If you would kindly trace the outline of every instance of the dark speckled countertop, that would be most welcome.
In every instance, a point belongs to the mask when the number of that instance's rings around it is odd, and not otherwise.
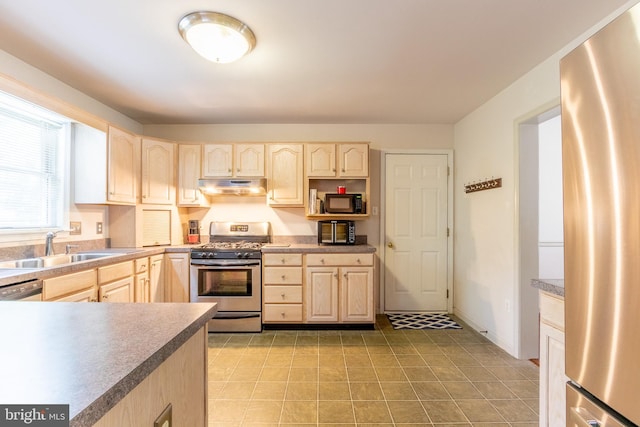
[[[532,279],[531,286],[550,293],[560,296],[564,297],[564,280],[558,279]]]
[[[91,426],[192,336],[205,325],[215,312],[215,304],[192,303],[130,304],[42,302],[0,302],[0,341],[2,345],[0,353],[0,401],[4,404],[70,404],[70,427]]]

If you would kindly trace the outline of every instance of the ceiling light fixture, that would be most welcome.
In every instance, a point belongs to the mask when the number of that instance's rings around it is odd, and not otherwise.
[[[179,32],[183,38],[198,54],[211,61],[219,63],[229,63],[237,60],[251,51],[256,43],[255,35],[247,25],[233,17],[217,12],[198,11],[188,14],[181,19],[178,25]]]

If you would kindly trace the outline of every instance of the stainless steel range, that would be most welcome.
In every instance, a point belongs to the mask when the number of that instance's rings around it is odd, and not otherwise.
[[[269,222],[211,222],[210,227],[209,243],[192,249],[191,254],[190,283],[190,301],[195,302],[217,302],[219,311],[209,323],[209,332],[260,332],[262,328],[261,307],[261,247],[271,241],[270,226]]]

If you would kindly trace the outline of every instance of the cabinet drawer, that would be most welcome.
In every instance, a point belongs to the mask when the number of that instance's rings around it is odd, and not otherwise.
[[[128,261],[103,267],[98,269],[98,283],[102,284],[123,278],[128,277],[133,275],[133,261]]]
[[[143,273],[147,271],[148,271],[149,262],[149,258],[147,257],[142,257],[144,258],[139,258],[134,260],[134,268],[135,274]]]
[[[306,254],[306,266],[323,266],[327,265],[348,266],[368,266],[373,265],[373,254],[369,253],[342,253],[338,254],[334,253],[316,254]]]
[[[97,285],[96,269],[92,270],[82,271],[80,272],[43,280],[43,300],[48,300],[75,292],[93,287]]]
[[[302,286],[265,286],[263,290],[264,303],[302,303]]]
[[[302,322],[302,304],[265,304],[264,309],[263,318],[264,322]]]
[[[302,254],[298,253],[279,253],[277,254],[264,254],[263,256],[264,266],[302,266]]]
[[[562,297],[540,291],[539,296],[539,308],[541,321],[561,331],[564,331],[564,298]]]
[[[272,284],[302,284],[302,268],[286,267],[269,267],[264,269],[263,283],[267,285]]]

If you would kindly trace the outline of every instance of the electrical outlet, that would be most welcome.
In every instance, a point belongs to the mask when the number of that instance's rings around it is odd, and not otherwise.
[[[80,235],[81,233],[81,222],[77,221],[71,221],[70,224],[70,235]]]
[[[101,222],[97,222],[96,225],[96,234],[102,234],[103,232],[103,223]]]
[[[373,216],[377,216],[378,214],[378,207],[374,206],[372,208],[372,214]]]

